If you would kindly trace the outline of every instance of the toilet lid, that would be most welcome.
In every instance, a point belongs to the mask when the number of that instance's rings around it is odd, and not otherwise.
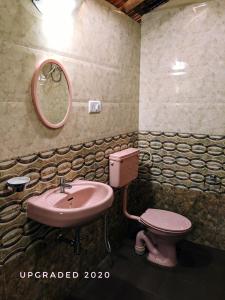
[[[164,210],[156,209],[148,209],[141,215],[140,220],[145,224],[155,228],[156,229],[158,229],[171,232],[181,232],[186,231],[190,229],[192,225],[190,221],[185,217],[179,214],[172,212]]]

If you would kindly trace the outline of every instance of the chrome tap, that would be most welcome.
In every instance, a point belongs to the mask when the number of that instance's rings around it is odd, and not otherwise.
[[[62,178],[64,177],[60,178],[60,193],[65,193],[65,188],[70,188],[68,189],[72,188],[72,185],[66,183],[64,178]]]

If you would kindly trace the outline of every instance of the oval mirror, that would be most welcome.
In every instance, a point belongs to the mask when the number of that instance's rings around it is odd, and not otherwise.
[[[61,64],[55,60],[49,59],[42,62],[40,66],[36,69],[32,81],[32,97],[35,108],[39,117],[44,124],[45,125],[50,128],[57,128],[62,127],[65,123],[68,117],[71,107],[72,100],[71,99],[71,86],[67,74],[65,70]]]

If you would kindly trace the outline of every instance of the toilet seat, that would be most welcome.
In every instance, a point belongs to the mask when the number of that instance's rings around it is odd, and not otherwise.
[[[140,221],[145,224],[145,225],[153,228],[154,229],[170,233],[182,233],[190,230],[192,226],[191,222],[185,217],[179,214],[169,211],[157,209],[147,209],[140,217]]]

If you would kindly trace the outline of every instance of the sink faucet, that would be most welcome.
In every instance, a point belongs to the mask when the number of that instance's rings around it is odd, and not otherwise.
[[[62,178],[64,177],[60,178],[60,193],[65,193],[65,188],[70,188],[68,189],[72,188],[72,185],[66,183],[64,178]]]

